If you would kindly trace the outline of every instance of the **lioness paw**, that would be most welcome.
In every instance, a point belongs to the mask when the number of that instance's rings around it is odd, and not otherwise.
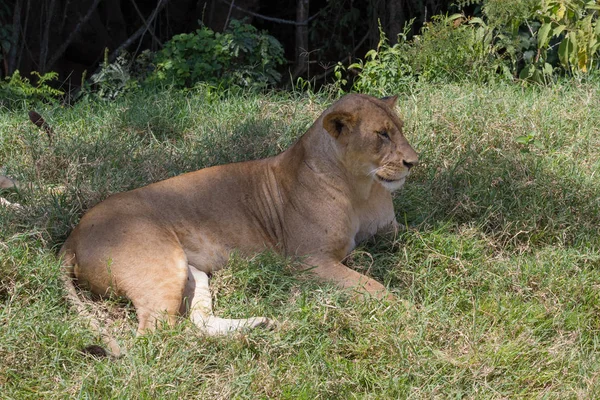
[[[201,331],[210,336],[224,335],[246,329],[265,328],[270,329],[275,325],[274,321],[264,317],[256,317],[245,319],[227,319],[211,316],[200,321],[194,321]]]

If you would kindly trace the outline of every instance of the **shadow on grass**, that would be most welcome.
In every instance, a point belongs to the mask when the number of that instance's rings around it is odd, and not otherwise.
[[[151,135],[132,134],[126,130],[117,132],[110,131],[59,139],[54,148],[50,148],[43,142],[43,138],[29,138],[28,147],[37,149],[27,156],[31,161],[24,164],[20,174],[21,180],[29,184],[17,192],[8,193],[8,197],[20,203],[25,207],[23,211],[0,210],[0,221],[4,227],[3,235],[7,236],[26,231],[34,231],[53,248],[60,245],[84,212],[112,194],[132,189],[187,172],[215,165],[261,158],[276,154],[279,133],[284,129],[271,119],[246,118],[241,120],[230,130],[219,126],[205,127],[197,132],[188,133],[187,137],[176,142],[160,141]]]
[[[501,246],[540,245],[575,245],[598,242],[597,230],[600,225],[600,185],[594,184],[591,178],[575,164],[564,165],[542,155],[503,150],[502,153],[490,153],[482,155],[476,152],[464,153],[452,167],[443,169],[429,165],[426,170],[417,172],[397,199],[397,215],[400,220],[406,219],[410,225],[422,226],[457,225],[469,224],[479,228],[487,235],[491,235]]]
[[[22,175],[28,182],[35,182],[34,187],[10,198],[26,205],[25,212],[3,212],[2,218],[10,227],[5,235],[25,230],[37,231],[52,246],[59,245],[84,212],[111,194],[131,189],[187,172],[214,165],[260,158],[276,154],[281,134],[289,127],[273,118],[247,117],[219,126],[199,126],[175,139],[167,132],[163,141],[151,132],[155,114],[140,115],[129,127],[121,125],[130,119],[123,117],[119,131],[107,130],[59,139],[53,150],[43,145],[42,138],[29,138],[32,162],[24,166]],[[440,226],[449,226],[454,230],[463,225],[476,226],[496,241],[499,247],[541,244],[575,244],[598,245],[597,228],[600,224],[600,189],[575,165],[559,165],[543,155],[522,152],[516,148],[482,153],[476,149],[459,154],[454,163],[446,168],[435,164],[437,160],[426,160],[415,170],[404,188],[395,197],[397,220],[417,230],[435,229]],[[144,134],[137,133],[141,126],[151,127]],[[169,125],[163,114],[161,125]],[[290,133],[299,137],[301,131]],[[146,115],[146,124],[140,120]],[[48,188],[59,187],[55,192]]]
[[[522,152],[517,149],[495,153],[464,152],[450,167],[442,168],[426,160],[422,166],[417,167],[403,189],[396,194],[394,199],[397,221],[405,227],[396,238],[377,237],[361,246],[349,262],[352,266],[368,270],[378,280],[388,283],[391,287],[403,290],[410,286],[412,272],[404,264],[430,262],[432,258],[447,258],[442,264],[448,268],[460,268],[460,263],[475,259],[478,263],[496,256],[505,257],[510,254],[534,253],[543,248],[573,248],[580,252],[597,251],[600,247],[600,185],[594,184],[593,179],[575,165],[561,165],[542,155]],[[431,252],[440,252],[432,256]]]

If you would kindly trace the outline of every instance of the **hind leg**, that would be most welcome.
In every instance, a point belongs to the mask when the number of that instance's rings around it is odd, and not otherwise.
[[[227,319],[215,317],[212,312],[212,300],[209,288],[209,279],[207,274],[191,266],[188,266],[188,279],[185,291],[185,301],[188,306],[187,311],[192,321],[201,331],[210,336],[220,335],[246,328],[267,327],[271,326],[271,321],[264,317],[257,317],[245,319]]]
[[[176,323],[182,303],[187,280],[187,259],[183,256],[179,256],[177,260],[170,265],[166,274],[164,270],[159,274],[147,274],[137,282],[136,286],[127,290],[127,295],[132,301],[135,307],[139,322],[137,333],[138,335],[154,330],[159,324],[166,323],[171,327]]]
[[[77,262],[73,270],[78,281],[97,295],[104,296],[112,294],[130,299],[135,307],[139,321],[138,334],[154,329],[161,321],[172,325],[176,322],[188,275],[188,262],[187,257],[178,239],[173,233],[157,224],[153,218],[136,215],[136,210],[122,212],[107,208],[109,203],[101,203],[105,206],[95,208],[86,215],[68,240],[68,247],[76,256]]]

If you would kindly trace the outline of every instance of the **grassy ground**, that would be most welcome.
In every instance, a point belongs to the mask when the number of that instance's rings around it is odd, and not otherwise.
[[[295,140],[331,100],[321,96],[157,93],[108,103],[83,101],[72,108],[37,109],[54,127],[57,137],[53,149],[22,112],[0,111],[0,163],[10,175],[31,186],[0,195],[23,206],[21,211],[0,207],[0,398],[324,398],[599,398],[600,388],[600,93],[596,85],[563,84],[552,88],[523,88],[516,86],[425,86],[399,100],[399,111],[406,121],[406,134],[423,161],[395,198],[398,220],[408,228],[396,238],[379,238],[358,248],[347,263],[386,283],[412,310],[379,302],[354,303],[342,292],[289,271],[287,261],[268,253],[249,260],[234,257],[229,268],[213,277],[216,313],[223,316],[268,315],[281,323],[274,331],[255,331],[220,339],[202,338],[188,322],[135,339],[136,320],[130,304],[109,302],[90,306],[113,317],[112,329],[129,354],[118,360],[99,360],[80,354],[79,349],[99,339],[64,300],[55,252],[83,212],[110,194],[206,166],[276,154]]]

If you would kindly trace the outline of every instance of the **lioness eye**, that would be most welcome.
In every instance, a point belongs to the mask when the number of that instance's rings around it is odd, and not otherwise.
[[[381,131],[377,132],[379,136],[385,139],[390,140],[390,138],[387,132],[385,131]]]

